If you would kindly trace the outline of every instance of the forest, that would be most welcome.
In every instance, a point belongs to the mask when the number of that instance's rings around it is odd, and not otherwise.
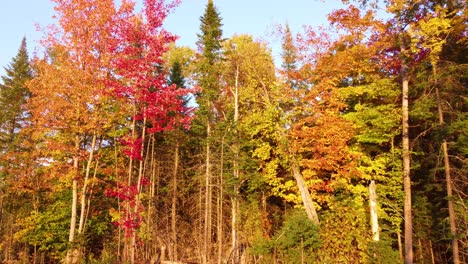
[[[306,26],[302,32],[293,32],[287,24],[278,26],[276,33],[281,40],[281,65],[276,65],[269,44],[245,33],[224,38],[222,16],[213,0],[201,1],[205,8],[200,17],[196,49],[176,45],[176,35],[163,29],[164,20],[180,1],[144,0],[140,9],[133,0],[51,0],[55,6],[56,26],[47,28],[41,44],[44,51],[30,57],[25,38],[19,45],[18,53],[5,68],[0,84],[0,263],[130,263],[254,263],[258,264],[329,263],[431,264],[468,262],[468,158],[468,7],[464,0],[344,0],[345,8],[328,13],[328,23],[321,27]]]

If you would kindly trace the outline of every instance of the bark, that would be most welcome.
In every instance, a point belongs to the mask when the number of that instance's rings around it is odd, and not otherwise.
[[[199,260],[199,263],[205,263],[204,256],[204,242],[201,241],[204,241],[204,229],[205,227],[203,221],[205,219],[201,219],[202,212],[204,207],[203,206],[204,194],[205,186],[204,179],[200,176],[199,183],[199,194],[198,205],[200,217],[200,219],[198,222],[198,232],[195,233],[199,236],[198,237],[197,244]]]
[[[144,156],[144,146],[146,134],[146,121],[147,121],[146,117],[144,117],[142,127],[142,137],[141,135],[142,146],[140,152],[140,158],[138,171],[137,186],[137,193],[135,201],[134,209],[134,213],[137,214],[139,206],[141,189],[142,189],[141,182],[143,177],[144,169],[143,171],[144,165],[144,161],[142,157]],[[136,263],[138,257],[136,255],[136,238],[137,234],[136,230],[133,230],[131,244],[131,262],[132,264]]]
[[[231,247],[232,257],[232,262],[233,264],[238,263],[239,254],[238,241],[238,200],[237,195],[239,191],[238,188],[237,184],[234,184],[234,193],[232,198],[231,199],[231,235],[232,243]],[[238,175],[238,169],[237,164],[238,163],[234,162],[234,176],[237,181]]]
[[[78,155],[80,144],[80,140],[77,135],[75,138],[75,154],[73,158],[73,162],[72,185],[72,203],[71,218],[69,234],[69,247],[65,261],[67,263],[73,263],[73,264],[78,262],[78,249],[76,249],[74,245],[77,213],[78,193],[79,159]]]
[[[205,169],[205,195],[204,193],[205,201],[204,221],[203,244],[203,263],[208,263],[209,253],[211,246],[211,203],[212,205],[211,197],[212,199],[211,190],[211,159],[210,161],[211,153],[211,148],[209,140],[211,136],[211,126],[208,120],[207,125],[207,141],[206,146]]]
[[[94,156],[94,150],[96,146],[96,132],[93,132],[92,142],[87,164],[86,168],[84,181],[83,186],[81,193],[80,206],[81,204],[80,213],[80,218],[78,230],[78,234],[80,234],[83,232],[85,219],[86,205],[86,196],[91,166],[92,161]]]
[[[84,217],[84,221],[83,230],[85,230],[86,226],[87,220],[89,217],[90,208],[91,204],[91,199],[92,201],[94,182],[90,187],[90,191],[87,200],[86,211]],[[93,174],[93,179],[95,179],[96,180],[98,164],[99,164],[99,160],[96,160],[94,173]]]
[[[449,216],[450,229],[452,238],[452,246],[453,260],[454,264],[460,264],[460,257],[458,240],[457,235],[456,219],[454,207],[452,198],[453,196],[450,160],[449,159],[447,141],[444,139],[442,143],[442,148],[444,159],[444,169],[446,182],[447,196]],[[439,123],[442,127],[445,124],[443,115],[442,104],[438,87],[436,86],[436,96],[438,108]],[[437,85],[437,75],[435,63],[433,67],[433,72],[436,84]]]
[[[224,194],[223,196],[224,188],[224,182],[223,178],[224,166],[224,137],[223,135],[221,143],[220,166],[219,188],[218,203],[218,211],[217,215],[218,215],[217,229],[218,251],[218,264],[222,264],[223,252],[223,206]]]
[[[295,179],[300,192],[304,207],[306,211],[306,213],[308,217],[315,225],[319,225],[319,221],[315,206],[312,200],[308,189],[301,173],[299,167],[296,160],[293,159],[292,162],[291,167],[293,174],[293,176]]]
[[[373,241],[379,241],[379,229],[378,220],[377,207],[377,203],[376,186],[374,181],[371,181],[370,185],[369,186],[369,203],[370,207],[371,225],[372,229]]]
[[[431,263],[434,264],[435,264],[434,252],[433,251],[432,241],[430,239],[429,241],[430,250],[431,258]]]
[[[418,241],[419,251],[419,255],[420,263],[425,263],[424,260],[424,254],[421,240],[419,237]]]
[[[114,173],[116,176],[116,183],[119,183],[119,179],[118,166],[117,164],[119,164],[118,159],[117,145],[114,145]],[[121,234],[122,228],[119,224],[118,228],[117,245],[117,259],[120,260],[121,258]],[[121,206],[120,199],[118,196],[117,198],[118,212],[120,216],[121,214]]]
[[[173,177],[172,188],[173,196],[172,194],[171,216],[171,223],[172,243],[173,261],[177,261],[177,234],[176,225],[177,221],[176,220],[177,198],[177,177],[179,161],[179,143],[177,142],[175,147],[174,154],[174,162]]]
[[[413,264],[412,227],[411,190],[410,167],[410,160],[409,137],[409,125],[408,118],[409,120],[408,97],[408,80],[406,74],[404,72],[402,83],[402,141],[403,163],[403,177],[404,199],[404,241],[405,253],[404,260],[405,264]]]
[[[239,258],[238,241],[238,202],[238,196],[239,188],[237,183],[235,183],[233,187],[233,195],[231,201],[232,205],[231,212],[232,216],[231,221],[231,229],[232,249],[231,247],[232,255],[232,260],[233,264],[238,263]],[[234,101],[235,106],[234,111],[234,122],[236,126],[239,118],[239,108],[238,104],[239,98],[239,81],[238,83],[239,75],[239,67],[237,64],[235,75],[235,79]],[[235,141],[233,145],[234,158],[233,163],[233,175],[236,181],[239,179],[239,151],[238,142],[236,142],[236,136],[233,137]]]
[[[401,235],[400,231],[398,231],[397,234],[398,246],[400,259],[404,259],[402,246]]]

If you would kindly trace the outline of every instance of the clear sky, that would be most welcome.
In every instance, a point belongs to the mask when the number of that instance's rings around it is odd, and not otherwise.
[[[265,40],[269,42],[275,56],[278,52],[278,41],[271,37],[276,25],[288,23],[293,32],[299,32],[303,25],[317,25],[326,23],[326,16],[330,11],[342,7],[340,0],[214,0],[215,5],[218,9],[223,20],[223,34],[226,39],[235,34],[241,34],[246,33],[252,35],[257,39]],[[42,37],[42,33],[36,30],[36,24],[43,27],[54,22],[53,18],[53,3],[49,0],[0,0],[0,75],[4,75],[4,68],[10,63],[12,58],[16,55],[22,38],[26,36],[28,43],[28,50],[31,58],[38,44],[38,40]],[[203,13],[208,0],[182,0],[181,4],[170,14],[165,23],[165,28],[180,37],[176,44],[186,46],[195,47],[200,23],[199,18]]]

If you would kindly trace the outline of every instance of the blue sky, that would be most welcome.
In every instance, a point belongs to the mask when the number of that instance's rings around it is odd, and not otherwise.
[[[340,0],[213,0],[223,20],[223,29],[224,37],[228,38],[235,34],[242,34],[246,33],[252,35],[257,39],[261,39],[269,42],[274,55],[278,54],[279,43],[271,34],[278,24],[288,23],[294,32],[299,32],[303,25],[318,25],[326,23],[326,16],[329,12],[342,6]],[[31,58],[34,51],[39,44],[38,40],[42,38],[42,33],[36,30],[36,23],[43,27],[54,22],[53,18],[53,4],[48,0],[2,0],[0,11],[0,75],[4,75],[4,69],[17,53],[22,37],[26,36],[28,43],[28,50]],[[199,17],[203,14],[207,0],[182,0],[181,4],[170,14],[165,23],[165,28],[180,37],[176,44],[186,46],[195,47],[200,24]]]

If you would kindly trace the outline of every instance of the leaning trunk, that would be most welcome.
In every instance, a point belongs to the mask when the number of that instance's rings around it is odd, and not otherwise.
[[[319,225],[319,221],[315,206],[312,200],[308,189],[298,166],[297,161],[293,160],[291,166],[292,171],[301,195],[302,200],[308,217],[315,225]]]
[[[455,218],[455,214],[452,197],[453,195],[452,187],[452,183],[449,158],[448,151],[447,141],[444,139],[442,143],[442,148],[444,159],[444,164],[446,183],[448,207],[450,228],[452,239],[452,246],[453,260],[454,264],[460,264],[459,252],[459,248],[457,234],[457,230]],[[439,123],[442,127],[445,124],[444,119],[441,100],[437,80],[437,76],[436,65],[437,64],[433,63],[433,74],[435,79],[436,87],[436,96],[438,108]]]
[[[80,205],[81,205],[80,212],[80,218],[78,230],[78,234],[81,234],[84,230],[85,219],[86,205],[86,196],[89,178],[91,168],[91,164],[94,156],[94,150],[96,146],[96,132],[93,132],[92,142],[90,151],[87,164],[85,173],[85,177],[82,190],[81,192],[81,196]]]

